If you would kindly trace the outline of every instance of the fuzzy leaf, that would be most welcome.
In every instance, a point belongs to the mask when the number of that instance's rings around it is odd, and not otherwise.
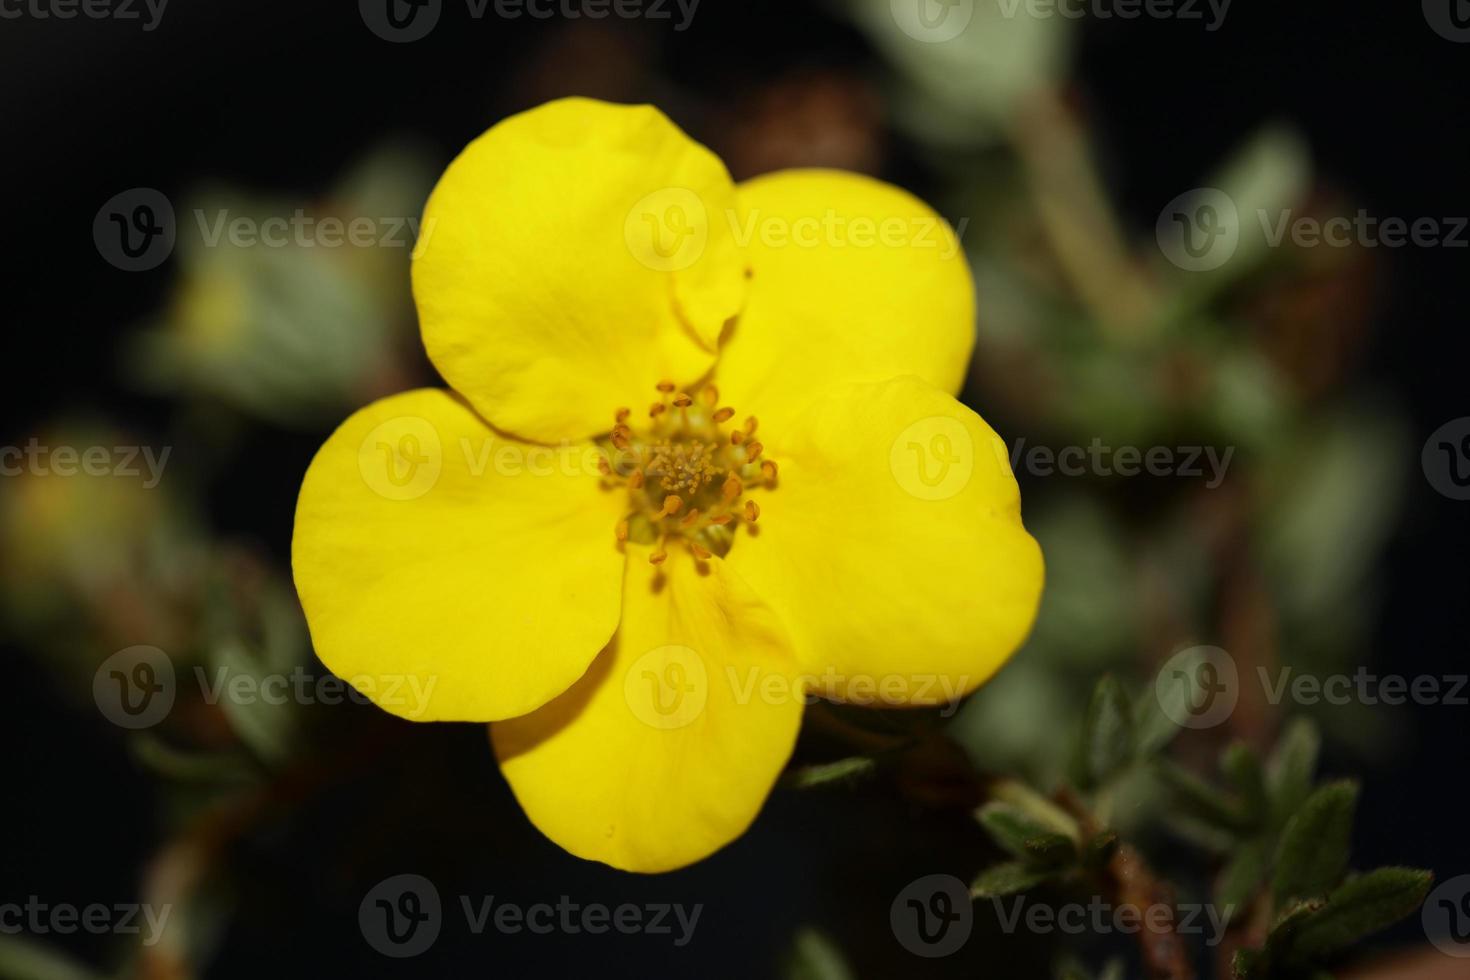
[[[1232,917],[1244,912],[1265,879],[1268,871],[1269,849],[1265,840],[1257,839],[1242,845],[1230,859],[1221,871],[1216,883],[1215,902],[1222,910],[1229,910]]]
[[[1258,824],[1266,818],[1267,798],[1264,773],[1259,758],[1253,750],[1242,741],[1234,741],[1226,748],[1221,759],[1221,768],[1231,788],[1242,803],[1244,816],[1253,824]]]
[[[1277,856],[1273,890],[1278,904],[1294,898],[1307,898],[1324,895],[1340,881],[1347,868],[1350,854],[1350,837],[1359,788],[1357,782],[1346,780],[1324,785],[1313,793],[1286,825]]]
[[[1066,835],[1058,833],[1048,833],[1043,835],[1025,840],[1023,860],[1031,866],[1040,869],[1059,869],[1075,863],[1079,855],[1075,842]]]
[[[1296,965],[1320,962],[1349,948],[1367,936],[1382,930],[1413,913],[1422,903],[1430,888],[1433,876],[1429,872],[1415,869],[1388,867],[1374,870],[1351,880],[1330,894],[1326,903],[1306,915],[1294,932],[1284,953],[1285,961]]]
[[[996,843],[1011,854],[1021,858],[1027,856],[1027,841],[1055,833],[1054,828],[1041,823],[1023,810],[1008,803],[993,801],[982,806],[976,814],[978,820]]]
[[[1161,760],[1156,771],[1172,794],[1175,803],[1184,814],[1206,824],[1236,834],[1253,829],[1241,802],[1206,782],[1182,767],[1168,760]]]
[[[1033,868],[1019,861],[996,865],[981,872],[970,885],[972,898],[988,898],[999,897],[1029,890],[1054,876],[1052,871]]]
[[[838,760],[828,763],[805,766],[792,771],[786,776],[785,783],[789,788],[804,789],[825,786],[835,783],[850,782],[871,774],[877,766],[871,757],[858,756]]]

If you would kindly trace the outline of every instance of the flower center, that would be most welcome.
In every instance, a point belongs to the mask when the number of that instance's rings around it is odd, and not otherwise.
[[[740,524],[755,525],[761,510],[751,491],[775,489],[778,468],[775,462],[762,457],[763,446],[755,437],[758,421],[751,416],[741,425],[730,424],[736,413],[732,407],[718,407],[719,395],[714,385],[704,385],[696,398],[667,381],[658,385],[659,398],[648,410],[646,423],[636,429],[629,423],[632,411],[623,407],[615,413],[615,425],[602,444],[606,455],[599,462],[605,485],[622,488],[628,493],[629,513],[616,527],[616,540],[658,545],[648,559],[656,565],[666,560],[669,540],[684,540],[692,554],[701,560],[728,553]]]

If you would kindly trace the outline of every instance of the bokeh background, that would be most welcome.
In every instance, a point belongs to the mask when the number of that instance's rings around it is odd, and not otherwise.
[[[1461,247],[1263,246],[1257,229],[1218,268],[1190,273],[1171,262],[1155,228],[1171,201],[1201,185],[1222,189],[1242,212],[1439,220],[1470,215],[1466,113],[1470,52],[1427,4],[1239,3],[1198,20],[1003,16],[1000,0],[976,0],[973,24],[953,42],[921,43],[902,32],[887,0],[702,0],[685,30],[672,19],[476,18],[448,0],[437,28],[415,43],[386,43],[351,5],[172,0],[157,23],[21,16],[0,21],[0,168],[6,195],[2,445],[171,447],[162,481],[25,474],[0,478],[0,641],[8,674],[0,901],[171,903],[169,941],[145,950],[117,935],[0,936],[0,974],[34,977],[340,975],[889,976],[1046,976],[1055,950],[1046,937],[978,933],[959,955],[928,962],[907,952],[887,926],[892,896],[923,873],[971,875],[993,856],[949,770],[1020,774],[1045,787],[1067,769],[1075,721],[1103,672],[1140,686],[1181,646],[1218,644],[1242,666],[1443,676],[1465,672],[1467,510],[1426,475],[1420,450],[1439,426],[1466,415],[1464,287],[1470,250]],[[567,93],[658,104],[742,178],[793,165],[870,172],[914,191],[959,225],[980,290],[979,340],[964,397],[1013,446],[1207,446],[1234,451],[1225,478],[1019,473],[1027,521],[1048,554],[1049,585],[1035,635],[1013,664],[944,726],[944,740],[852,784],[776,792],[750,834],[699,866],[661,877],[628,876],[563,855],[520,815],[477,726],[413,726],[361,705],[234,708],[182,699],[164,725],[131,734],[103,717],[91,695],[98,664],[135,643],[164,648],[177,666],[316,673],[287,566],[294,499],[310,456],[333,425],[374,396],[437,381],[418,344],[404,248],[272,249],[204,245],[191,211],[416,218],[436,175],[462,145],[506,114]],[[1300,706],[1324,731],[1324,770],[1364,779],[1354,861],[1429,867],[1442,879],[1470,872],[1464,821],[1467,707]],[[407,871],[430,877],[442,893],[534,901],[703,903],[692,943],[648,935],[508,936],[448,927],[426,955],[402,963],[377,954],[360,933],[357,905],[378,880]],[[119,270],[93,240],[93,218],[112,196],[139,187],[159,190],[179,213],[178,245],[156,269]],[[1288,716],[1247,687],[1228,724],[1177,745],[1181,758],[1208,758],[1228,736],[1268,746]],[[1141,787],[1122,817],[1188,892],[1207,888],[1211,865],[1187,862]],[[842,715],[805,733],[797,763],[841,758],[848,724],[881,738],[944,719]],[[1415,918],[1379,940],[1384,947],[1425,947]]]

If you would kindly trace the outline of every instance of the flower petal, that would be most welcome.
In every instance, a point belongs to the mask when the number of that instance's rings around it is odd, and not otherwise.
[[[630,546],[623,615],[616,639],[571,691],[532,715],[491,725],[491,738],[507,779],[528,816],[548,837],[573,854],[627,870],[649,872],[668,870],[702,859],[743,833],[759,810],[792,750],[804,704],[785,632],[767,607],[718,560],[698,567],[682,549],[673,554],[657,576],[646,562],[647,549]]]
[[[506,119],[470,144],[443,174],[426,207],[412,278],[425,346],[442,375],[496,427],[540,442],[585,438],[611,428],[611,411],[635,398],[650,398],[658,381],[691,382],[709,369],[722,327],[744,302],[744,266],[724,214],[734,207],[734,188],[723,164],[651,106],[623,106],[577,98],[560,100]]]
[[[783,617],[814,689],[853,702],[936,705],[969,692],[991,676],[1023,641],[1034,620],[1044,575],[1039,547],[1021,524],[1019,495],[1002,442],[976,413],[921,380],[906,376],[881,383],[843,384],[823,391],[784,444],[778,486],[760,497],[760,523],[740,533],[725,560]]]
[[[951,394],[960,391],[974,341],[974,289],[960,241],[945,221],[922,202],[898,188],[864,176],[836,171],[799,170],[779,172],[738,185],[739,217],[735,238],[744,246],[752,271],[749,298],[721,353],[717,379],[728,403],[779,425],[794,417],[815,392],[833,382],[882,380],[910,373]]]
[[[297,506],[292,550],[295,580],[318,656],[328,667],[388,711],[409,719],[486,721],[529,712],[560,694],[579,677],[614,632],[618,621],[623,557],[615,546],[614,530],[625,500],[601,489],[592,445],[559,449],[529,446],[496,433],[452,392],[424,388],[385,398],[353,414],[322,446],[305,475]]]

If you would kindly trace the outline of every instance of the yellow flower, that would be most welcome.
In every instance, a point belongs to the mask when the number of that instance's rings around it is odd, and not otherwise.
[[[983,684],[1021,643],[1034,618],[1042,582],[1041,552],[1021,524],[1019,497],[1003,445],[981,418],[955,400],[973,340],[973,285],[953,231],[918,199],[867,177],[818,170],[781,172],[735,186],[721,162],[654,109],[568,98],[504,120],[475,141],[449,166],[427,204],[412,280],[428,354],[454,390],[412,390],[362,408],[329,437],[303,479],[292,546],[296,582],[320,659],[387,710],[417,720],[486,721],[505,777],[533,823],[568,852],[629,870],[664,871],[704,858],[746,830],[790,755],[805,701],[814,696],[878,704],[941,705]]]

